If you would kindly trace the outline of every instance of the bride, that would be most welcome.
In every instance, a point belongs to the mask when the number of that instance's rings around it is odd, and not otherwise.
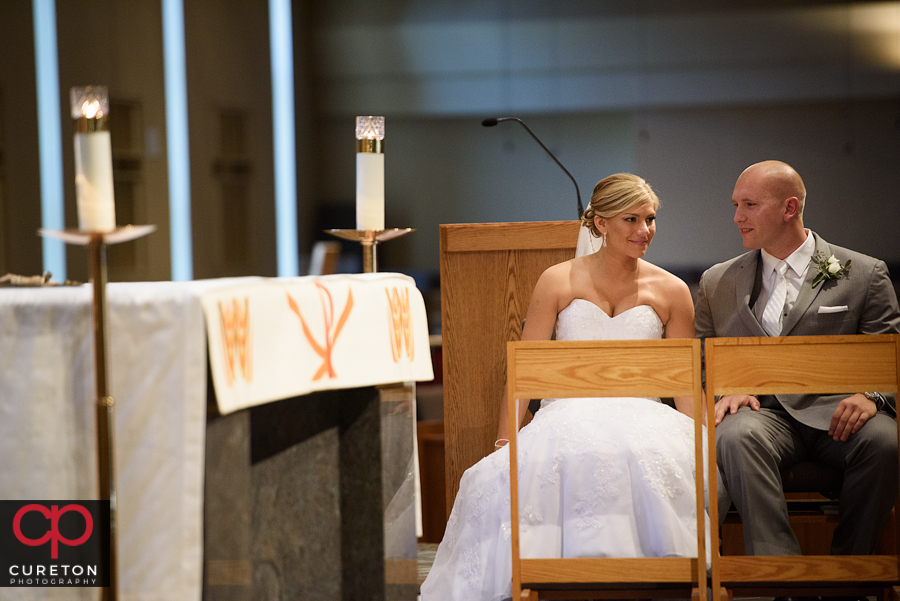
[[[519,434],[521,557],[648,557],[697,555],[692,398],[675,398],[676,411],[656,399],[630,398],[544,399],[534,419]],[[608,176],[596,185],[581,224],[600,240],[600,250],[547,268],[535,286],[522,335],[522,340],[550,340],[555,327],[558,340],[694,338],[693,302],[685,282],[642,259],[656,232],[657,195],[642,178],[625,173]],[[498,601],[511,595],[510,511],[507,403],[503,398],[495,452],[466,470],[432,568],[421,588],[421,601]],[[527,401],[522,399],[518,415],[523,415]]]

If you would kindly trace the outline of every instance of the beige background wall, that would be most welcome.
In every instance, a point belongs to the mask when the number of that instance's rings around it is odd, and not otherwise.
[[[732,221],[731,195],[735,179],[748,164],[774,157],[794,164],[809,188],[805,223],[834,243],[850,246],[897,264],[900,260],[897,224],[900,220],[900,105],[894,100],[789,104],[750,108],[659,109],[636,112],[613,111],[595,115],[521,116],[573,175],[587,204],[593,185],[606,174],[630,170],[645,177],[656,189],[662,202],[656,238],[647,258],[673,268],[704,267],[742,252],[741,240]],[[387,226],[415,226],[422,230],[408,237],[406,258],[412,268],[427,269],[437,265],[438,252],[437,223],[575,219],[576,191],[570,180],[517,123],[503,123],[493,128],[482,128],[479,117],[444,119],[393,119],[386,122],[390,142],[386,147]],[[353,166],[345,143],[329,146],[326,168],[333,185],[322,195],[325,201],[353,200],[354,181],[340,176]],[[331,138],[338,140],[348,137],[346,122],[330,124]]]

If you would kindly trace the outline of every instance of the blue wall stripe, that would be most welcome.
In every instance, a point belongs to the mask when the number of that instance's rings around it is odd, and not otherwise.
[[[41,227],[51,230],[62,230],[65,226],[62,141],[60,95],[55,0],[33,0],[33,20],[35,44],[39,147],[41,194]],[[60,240],[46,237],[42,239],[42,252],[43,270],[52,272],[55,280],[62,282],[67,278],[65,243]]]
[[[297,215],[295,126],[294,103],[293,55],[291,0],[269,0],[270,51],[272,76],[274,167],[275,187],[277,272],[280,277],[299,276]]]
[[[173,281],[187,281],[193,279],[192,233],[187,93],[185,50],[184,9],[182,0],[162,0],[165,84],[167,147],[169,186],[171,275]]]

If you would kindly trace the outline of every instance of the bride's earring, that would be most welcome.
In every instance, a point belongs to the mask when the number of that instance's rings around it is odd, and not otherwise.
[[[606,233],[602,233],[601,236],[601,242],[600,247],[604,249],[607,245],[607,237]]]

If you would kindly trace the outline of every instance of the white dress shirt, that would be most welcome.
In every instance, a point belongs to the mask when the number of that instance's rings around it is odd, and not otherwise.
[[[796,301],[805,278],[815,251],[815,244],[813,236],[806,230],[806,240],[791,254],[785,260],[788,266],[785,275],[787,282],[786,298],[783,317],[789,313]],[[777,264],[781,261],[764,250],[760,250],[763,264],[763,284],[762,289],[754,307],[754,314],[761,320],[764,309],[775,285]]]

